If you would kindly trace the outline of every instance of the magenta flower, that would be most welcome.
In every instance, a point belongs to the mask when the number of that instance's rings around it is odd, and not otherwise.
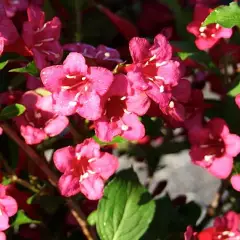
[[[51,137],[55,136],[59,134],[67,127],[68,123],[68,118],[64,116],[59,116],[53,112],[52,107],[52,97],[50,96],[41,97],[41,96],[32,91],[27,91],[22,97],[20,101],[21,104],[25,105],[26,111],[20,116],[15,118],[16,125],[19,127],[21,134],[25,140],[27,144],[37,144],[41,142],[47,138],[47,137]]]
[[[232,184],[232,186],[235,190],[240,192],[240,174],[235,174],[237,175],[233,175],[230,180],[231,184]]]
[[[189,132],[189,139],[191,146],[190,155],[193,163],[202,167],[206,169],[210,173],[216,177],[224,179],[228,177],[231,172],[233,165],[233,158],[239,154],[240,150],[240,137],[234,134],[230,134],[228,127],[223,119],[218,118],[214,118],[207,123],[204,127],[200,126],[196,126],[192,128]]]
[[[116,157],[108,153],[100,152],[100,146],[92,139],[87,139],[81,144],[79,144],[74,147],[69,146],[57,150],[54,154],[53,159],[56,167],[59,171],[63,173],[59,180],[59,187],[61,194],[68,197],[76,194],[81,192],[83,194],[90,200],[96,200],[101,198],[103,194],[104,183],[110,176],[114,174],[118,167],[118,161]]]
[[[132,81],[134,88],[138,89],[145,92],[152,100],[158,103],[165,102],[168,98],[168,93],[172,87],[176,86],[181,75],[180,65],[178,61],[172,59],[172,49],[166,38],[160,34],[155,37],[153,46],[146,39],[142,38],[135,37],[130,41],[129,46],[130,52],[133,60],[133,64],[132,64],[125,69],[128,71],[128,78]]]
[[[84,57],[78,53],[70,53],[67,57],[62,65],[58,65],[45,68],[41,71],[41,78],[44,85],[47,89],[53,93],[53,102],[55,111],[63,115],[71,115],[76,112],[83,117],[90,120],[95,120],[102,116],[102,108],[100,102],[101,98],[108,90],[113,80],[113,75],[109,70],[99,67],[89,67],[86,65]]]
[[[27,9],[28,5],[28,0],[3,0],[4,5],[6,13],[8,17],[13,17],[17,11],[23,11]]]
[[[144,92],[137,91],[131,88],[130,82],[126,76],[122,74],[116,75],[112,84],[109,90],[103,98],[102,101],[103,109],[103,113],[101,117],[94,122],[96,134],[101,140],[106,141],[111,141],[114,136],[120,135],[127,139],[132,140],[138,140],[145,136],[145,129],[143,125],[138,118],[138,116],[144,115],[147,111],[150,105],[150,100]]]
[[[202,23],[212,10],[200,4],[197,4],[194,10],[194,17],[193,22],[189,23],[187,27],[188,32],[189,32],[196,36],[195,44],[200,50],[204,50],[208,49],[212,47],[222,38],[230,38],[232,34],[232,29],[224,28],[222,27],[218,24],[210,24],[205,27],[201,27]]]
[[[59,42],[60,33],[61,27],[61,23],[59,19],[55,17],[50,21],[44,23],[45,19],[45,13],[40,10],[40,8],[35,5],[31,5],[27,10],[28,16],[28,22],[23,23],[23,29],[22,36],[24,41],[28,48],[32,51],[34,59],[38,68],[41,69],[51,64],[56,64],[61,60],[62,56],[62,48]]]
[[[86,44],[82,43],[73,43],[69,44],[65,44],[62,49],[72,52],[76,52],[80,53],[85,57],[90,59],[89,64],[94,65],[98,65],[109,68],[110,69],[114,67],[117,63],[124,62],[120,59],[120,55],[119,53],[116,49],[108,47],[104,45],[100,45],[96,48],[91,45]]]
[[[0,236],[3,240],[4,235],[1,231],[3,231],[9,228],[9,217],[10,217],[16,214],[18,208],[17,203],[13,197],[6,195],[6,187],[1,184],[0,184]]]
[[[19,37],[17,30],[12,21],[6,15],[4,6],[1,2],[0,5],[0,55],[2,54],[4,50],[4,46],[12,44],[16,41]]]

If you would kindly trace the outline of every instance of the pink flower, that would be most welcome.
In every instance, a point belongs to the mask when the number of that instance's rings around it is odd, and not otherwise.
[[[218,118],[214,118],[207,123],[204,127],[200,126],[196,126],[192,128],[189,132],[189,140],[192,146],[191,145],[190,155],[193,163],[202,167],[206,169],[210,173],[216,177],[224,179],[228,177],[231,172],[233,165],[233,158],[239,154],[240,150],[240,137],[234,134],[230,134],[228,127],[223,119]]]
[[[205,27],[200,26],[202,23],[212,10],[200,4],[197,4],[194,10],[194,17],[193,22],[189,23],[187,27],[188,32],[189,32],[196,36],[195,45],[201,50],[205,50],[210,48],[222,38],[230,38],[232,34],[232,29],[224,28],[222,27],[218,24],[210,24]]]
[[[22,97],[20,101],[21,104],[25,105],[26,111],[20,116],[15,118],[16,125],[19,127],[21,134],[24,138],[27,144],[38,144],[44,140],[48,137],[52,137],[57,135],[61,133],[68,125],[68,121],[67,117],[63,116],[59,116],[53,112],[52,107],[52,97],[50,96],[41,97],[41,96],[32,91],[27,91]]]
[[[153,46],[146,39],[142,38],[135,37],[130,41],[129,46],[130,52],[133,60],[133,64],[132,64],[125,69],[128,71],[128,78],[132,81],[134,88],[143,91],[153,100],[158,103],[165,102],[165,99],[168,98],[168,92],[170,92],[171,88],[177,85],[181,74],[180,66],[179,62],[172,59],[172,49],[166,38],[160,34],[155,37]]]
[[[239,214],[236,213],[232,211],[229,211],[224,215],[220,217],[217,217],[214,221],[213,227],[210,227],[197,234],[197,239],[202,240],[224,239],[229,240],[235,240],[240,239],[239,224]]]
[[[100,45],[96,48],[90,45],[82,43],[74,43],[70,44],[65,44],[62,49],[72,52],[76,52],[80,53],[85,57],[90,59],[89,64],[102,66],[110,69],[114,67],[114,66],[123,61],[120,59],[120,55],[119,53],[116,49],[108,47],[104,45]]]
[[[0,232],[0,240],[6,240],[7,239],[5,233],[4,232]]]
[[[47,89],[53,93],[53,103],[55,112],[65,115],[71,115],[76,112],[83,117],[90,120],[96,120],[102,115],[102,109],[100,101],[102,96],[107,92],[113,80],[113,75],[109,70],[99,67],[89,67],[86,65],[84,57],[79,53],[70,53],[67,57],[62,65],[58,65],[45,68],[41,71],[41,78],[44,85]]]
[[[237,191],[240,191],[240,174],[235,174],[237,175],[233,175],[230,180],[233,188]]]
[[[61,23],[59,19],[55,17],[50,21],[44,23],[45,19],[45,14],[40,9],[40,8],[35,5],[31,5],[27,10],[28,16],[28,22],[23,23],[23,29],[22,36],[24,41],[27,46],[33,53],[34,59],[38,68],[41,69],[53,63],[54,64],[58,63],[62,57],[62,48],[59,42],[60,33],[61,27]]]
[[[111,141],[114,136],[120,135],[127,139],[132,140],[138,140],[145,136],[145,130],[143,124],[139,121],[138,116],[144,115],[147,111],[150,105],[150,100],[144,92],[134,91],[131,87],[130,82],[126,76],[122,74],[116,75],[115,76],[114,80],[109,90],[106,94],[102,100],[103,110],[103,115],[98,119],[94,122],[96,134],[101,140],[106,141]]]
[[[59,187],[61,194],[68,197],[76,194],[82,192],[89,200],[96,200],[101,198],[103,194],[104,182],[117,170],[118,166],[118,161],[116,157],[108,153],[100,152],[100,146],[92,139],[87,139],[81,144],[79,144],[74,147],[69,146],[57,150],[54,154],[53,159],[56,167],[59,171],[63,173],[59,180]]]
[[[235,97],[235,101],[238,107],[240,108],[240,94],[239,94]]]
[[[194,240],[195,238],[197,233],[194,232],[192,227],[191,226],[187,226],[186,230],[184,234],[184,240]]]
[[[2,54],[4,50],[4,46],[6,46],[14,43],[19,37],[17,30],[12,21],[6,16],[5,9],[2,3],[0,3],[0,55]]]
[[[18,208],[17,203],[13,197],[6,195],[6,187],[1,184],[0,185],[0,224],[0,231],[3,231],[9,228],[9,217],[10,217],[16,214]],[[0,233],[0,238],[1,236],[3,240],[4,235],[3,233]]]
[[[28,0],[3,0],[6,13],[8,17],[13,17],[17,11],[23,11],[27,9],[28,5]]]

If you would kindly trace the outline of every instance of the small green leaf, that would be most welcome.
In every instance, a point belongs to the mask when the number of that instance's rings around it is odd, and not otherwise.
[[[8,71],[10,72],[26,73],[27,73],[33,76],[39,76],[39,71],[36,66],[33,60],[32,62],[31,62],[24,67],[20,68],[12,69]]]
[[[202,26],[205,26],[209,24],[216,23],[217,23],[224,27],[229,28],[236,26],[240,27],[240,8],[237,2],[232,2],[228,5],[230,6],[220,6],[213,10],[208,16],[203,23]]]
[[[9,185],[12,181],[11,179],[4,176],[2,181],[1,184],[7,186],[5,185]]]
[[[97,210],[94,211],[88,216],[87,221],[90,226],[92,226],[96,225],[97,219]]]
[[[139,182],[135,173],[129,169],[118,174],[107,186],[104,191],[104,197],[100,200],[97,211],[97,230],[101,240],[139,240],[142,235],[144,234],[153,218],[155,209],[155,202],[152,200],[150,195],[147,191]]]
[[[35,220],[32,219],[27,216],[23,210],[19,210],[17,213],[16,217],[14,221],[11,226],[14,227],[15,230],[18,230],[21,225],[28,224],[41,224],[41,221]]]
[[[240,95],[240,75],[238,75],[234,81],[236,83],[238,83],[228,92],[228,96],[234,97],[238,95],[239,93]]]
[[[8,64],[8,60],[0,62],[0,70],[1,70]]]
[[[128,141],[120,136],[118,136],[114,137],[112,141],[108,142],[104,142],[99,139],[95,134],[93,137],[93,138],[98,144],[102,146],[109,145],[117,143],[125,143]]]
[[[4,108],[0,113],[0,119],[3,120],[9,119],[20,115],[23,114],[26,109],[24,105],[18,104],[12,104],[14,105],[10,105]]]

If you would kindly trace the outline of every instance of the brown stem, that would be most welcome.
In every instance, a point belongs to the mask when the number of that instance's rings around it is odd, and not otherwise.
[[[55,187],[57,187],[58,180],[58,176],[51,170],[43,157],[39,156],[37,152],[23,141],[13,129],[6,123],[1,123],[0,126],[3,130],[12,140],[18,144],[18,145],[39,168],[45,173],[49,180],[51,184]],[[93,240],[97,239],[94,232],[88,225],[86,221],[86,217],[78,205],[73,199],[69,198],[66,199],[66,200],[72,214],[75,218],[82,230],[88,240]]]
[[[76,129],[74,125],[71,121],[70,119],[68,127],[70,132],[72,135],[76,143],[84,141],[83,140],[83,138],[80,134]]]

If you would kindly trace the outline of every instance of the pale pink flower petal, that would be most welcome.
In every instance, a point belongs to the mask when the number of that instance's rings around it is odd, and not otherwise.
[[[16,214],[17,213],[18,207],[17,203],[15,199],[9,196],[4,196],[6,197],[0,198],[0,205],[4,206],[4,210],[6,214],[10,217]]]
[[[7,240],[6,236],[4,232],[0,232],[0,240]]]
[[[232,176],[230,181],[231,181],[232,186],[235,190],[240,192],[240,175],[238,174],[236,175],[234,175]]]
[[[68,120],[69,119],[64,116],[58,116],[47,122],[44,129],[44,130],[47,135],[51,137],[55,136],[61,133],[67,126],[69,122]]]

